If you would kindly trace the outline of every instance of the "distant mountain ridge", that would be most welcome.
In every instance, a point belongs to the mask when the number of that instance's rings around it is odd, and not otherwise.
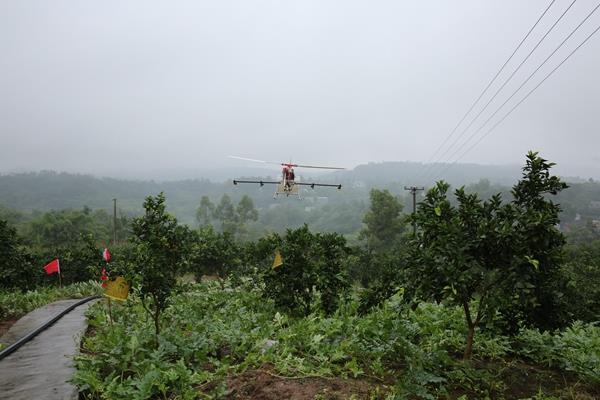
[[[423,186],[431,186],[434,182],[442,179],[456,186],[477,182],[482,179],[486,179],[495,184],[512,185],[521,177],[521,167],[517,165],[497,165],[459,164],[452,165],[448,164],[426,164],[418,162],[403,161],[405,162],[390,162],[370,163],[357,166],[352,170],[335,172],[330,175],[346,181],[362,181],[368,184],[387,184],[393,182],[399,182],[407,184]]]
[[[273,206],[273,188],[269,186],[261,188],[257,185],[233,185],[231,179],[250,176],[277,179],[279,174],[277,170],[240,168],[236,176],[217,182],[206,179],[192,179],[163,181],[141,180],[126,180],[111,178],[99,178],[91,175],[64,173],[48,171],[0,175],[0,206],[25,211],[88,207],[112,210],[112,198],[118,198],[118,207],[126,213],[137,214],[142,213],[142,203],[145,197],[165,191],[169,210],[190,224],[195,220],[195,210],[202,196],[209,196],[214,203],[224,194],[228,194],[235,202],[245,194],[250,195],[258,208]],[[312,175],[305,174],[305,170],[298,169],[299,180],[342,183],[342,191],[326,189],[305,192],[304,197],[319,196],[329,197],[331,201],[337,204],[350,201],[367,201],[370,187],[389,188],[393,193],[405,195],[403,186],[412,185],[431,187],[435,181],[430,174],[423,173],[424,164],[415,162],[384,162],[359,165],[353,169]],[[521,166],[501,166],[466,164],[456,164],[447,169],[445,173],[437,176],[436,180],[442,178],[455,187],[475,183],[485,178],[492,184],[510,187],[521,177]],[[442,170],[442,164],[428,169],[432,171]],[[571,182],[582,181],[566,179]]]

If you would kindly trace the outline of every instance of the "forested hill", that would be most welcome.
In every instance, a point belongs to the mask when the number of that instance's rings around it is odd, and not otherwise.
[[[190,205],[194,208],[202,195],[217,198],[227,193],[234,199],[238,199],[244,194],[251,195],[257,207],[268,206],[272,201],[273,188],[265,187],[260,190],[253,186],[244,186],[234,187],[230,180],[220,179],[216,182],[205,179],[193,179],[164,181],[140,180],[125,180],[110,178],[100,178],[88,175],[41,171],[43,172],[0,175],[0,205],[10,208],[22,210],[41,210],[88,207],[110,209],[113,197],[119,200],[119,207],[133,213],[141,212],[141,203],[146,196],[163,191],[167,194],[170,208],[177,214],[189,214]],[[361,165],[351,170],[318,175],[304,180],[314,180],[330,182],[340,182],[344,184],[344,195],[345,199],[366,200],[368,196],[368,189],[372,187],[387,187],[397,194],[402,193],[404,185],[425,185],[424,164],[409,162],[386,162]],[[510,186],[519,178],[520,170],[518,166],[484,166],[461,164],[452,167],[444,179],[455,185],[470,184],[484,178],[495,184]],[[272,170],[240,167],[236,178],[249,175],[274,178],[278,171]],[[335,191],[328,189],[316,190],[314,196],[337,196]],[[308,170],[297,170],[301,176]]]
[[[169,207],[176,213],[183,203],[194,208],[201,196],[205,195],[217,197],[231,189],[231,183],[214,183],[207,180],[192,180],[157,182],[153,181],[121,180],[110,178],[99,178],[89,175],[62,173],[43,171],[45,172],[5,175],[0,176],[0,204],[6,207],[21,210],[41,210],[89,207],[95,209],[110,209],[112,205],[112,199],[117,197],[119,208],[129,213],[136,213],[141,212],[143,199],[147,196],[156,194],[162,191],[166,192],[169,197]]]
[[[118,198],[118,209],[127,214],[140,214],[144,197],[164,191],[168,200],[168,208],[184,223],[195,224],[195,212],[201,196],[207,196],[215,202],[226,193],[236,202],[245,194],[251,197],[262,216],[267,217],[265,212],[278,205],[289,211],[281,213],[281,226],[289,224],[290,208],[298,209],[294,224],[299,224],[306,220],[305,209],[314,209],[316,205],[325,204],[336,209],[361,210],[368,201],[369,191],[372,187],[389,190],[396,195],[406,197],[405,185],[428,185],[423,181],[414,181],[411,177],[428,176],[418,172],[424,168],[421,163],[399,162],[363,164],[352,170],[324,174],[303,180],[314,179],[325,182],[339,182],[344,185],[341,191],[329,188],[309,189],[303,191],[304,202],[293,198],[273,201],[273,186],[243,185],[234,186],[231,181],[213,182],[206,179],[194,179],[165,182],[103,178],[87,175],[51,172],[24,173],[0,175],[0,207],[24,211],[60,209],[80,209],[85,206],[94,209],[112,210],[112,198]],[[465,185],[485,197],[500,191],[505,192],[520,177],[520,169],[516,166],[489,166],[458,164],[450,168],[450,175],[443,177],[454,186]],[[562,192],[558,199],[565,209],[564,218],[571,221],[579,214],[584,218],[600,218],[600,184],[593,182],[574,183],[568,179],[572,188]],[[266,170],[262,177],[274,179],[278,172]],[[245,169],[241,168],[238,177],[243,177]],[[355,215],[357,225],[363,216]]]
[[[442,179],[456,186],[465,185],[485,179],[495,184],[509,186],[515,183],[521,176],[521,167],[517,165],[498,165],[457,164],[453,165],[440,163],[430,164],[425,164],[418,162],[392,162],[370,163],[358,166],[351,170],[336,172],[331,175],[344,181],[361,181],[370,185],[387,184],[393,182],[398,182],[410,185],[429,186],[431,182]]]
[[[125,208],[139,208],[142,200],[145,196],[163,191],[167,192],[175,201],[187,199],[195,201],[202,195],[213,197],[228,193],[238,197],[232,187],[231,180],[220,179],[216,182],[206,179],[193,179],[164,181],[142,180],[125,180],[109,178],[99,178],[89,175],[44,171],[30,173],[0,174],[0,205],[23,210],[40,210],[70,208],[76,208],[86,205],[92,208],[107,208],[112,198],[118,198]],[[318,175],[308,179],[342,182],[347,187],[397,186],[410,185],[425,185],[431,182],[434,171],[444,170],[444,165],[436,165],[426,168],[424,164],[412,162],[385,162],[360,165],[351,170]],[[487,166],[471,164],[456,164],[436,178],[442,178],[454,185],[465,185],[487,178],[492,184],[511,186],[520,176],[520,166]],[[236,177],[232,173],[231,179],[249,175],[266,177],[278,175],[278,170],[272,170],[240,167]],[[263,189],[264,195],[254,190],[241,189],[237,191],[252,193],[258,203],[271,198],[272,191]],[[299,170],[301,177],[307,170]],[[429,175],[422,172],[433,171]]]

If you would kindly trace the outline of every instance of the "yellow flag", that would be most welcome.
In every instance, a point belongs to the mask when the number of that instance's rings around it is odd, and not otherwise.
[[[108,281],[105,290],[105,296],[115,300],[126,300],[128,296],[129,289],[129,285],[123,277],[119,275],[116,279]]]
[[[282,265],[283,263],[282,257],[278,249],[276,250],[275,251],[275,256],[273,264],[273,269],[274,269]]]

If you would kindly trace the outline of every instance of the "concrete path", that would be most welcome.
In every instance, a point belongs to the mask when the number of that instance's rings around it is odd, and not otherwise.
[[[67,314],[46,330],[41,333],[18,350],[0,361],[0,400],[9,399],[19,400],[23,399],[74,400],[78,399],[78,393],[75,387],[67,382],[72,376],[74,372],[72,358],[79,351],[80,337],[84,333],[87,323],[84,313],[94,300],[76,308]],[[13,343],[28,332],[36,328],[66,308],[79,300],[62,300],[33,311],[17,321],[5,335],[0,339],[1,343],[9,345]]]

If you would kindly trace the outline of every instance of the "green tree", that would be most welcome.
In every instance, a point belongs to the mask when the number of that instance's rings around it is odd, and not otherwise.
[[[212,220],[215,212],[215,206],[210,200],[208,196],[202,196],[199,207],[196,212],[196,219],[200,226],[206,226],[211,225]]]
[[[176,219],[166,212],[165,197],[162,192],[155,197],[151,196],[147,197],[144,203],[145,214],[133,220],[133,242],[136,246],[136,263],[141,295],[145,309],[152,317],[154,322],[156,336],[160,330],[160,315],[165,308],[172,290],[176,284],[176,279],[178,272],[183,270],[186,260],[185,255],[189,253],[187,238],[189,237],[189,230],[185,227],[178,224]]]
[[[365,226],[361,231],[359,238],[366,241],[367,247],[370,251],[380,252],[389,250],[399,243],[406,226],[406,219],[402,214],[403,207],[399,199],[393,196],[387,189],[383,190],[372,189],[370,192],[370,208],[363,218],[363,222]]]
[[[237,229],[240,234],[246,234],[246,226],[249,221],[258,221],[258,212],[254,206],[253,200],[248,196],[244,195],[239,202],[236,208],[236,213],[237,215],[236,219],[238,222],[238,227]]]
[[[455,191],[458,206],[453,206],[447,196],[448,184],[440,182],[426,194],[425,200],[421,202],[415,217],[420,230],[412,244],[412,285],[418,295],[461,306],[464,310],[467,332],[464,359],[470,359],[475,330],[483,321],[491,319],[497,310],[525,309],[538,308],[549,295],[547,280],[558,265],[555,263],[562,246],[561,235],[555,228],[560,208],[545,197],[546,194],[555,194],[566,187],[558,178],[548,174],[551,165],[534,153],[527,154],[527,161],[522,178],[513,189],[514,202],[502,204],[499,193],[486,201],[481,201],[476,194],[468,194],[462,188]]]
[[[518,220],[513,229],[518,236],[514,243],[518,253],[527,255],[528,259],[534,260],[537,266],[534,270],[523,268],[520,276],[522,288],[517,286],[513,288],[514,296],[518,296],[519,301],[512,301],[503,314],[510,323],[508,328],[515,332],[520,322],[543,329],[556,329],[569,323],[566,281],[561,277],[560,268],[563,261],[563,250],[565,239],[561,232],[557,229],[561,207],[552,201],[550,196],[555,196],[568,187],[559,177],[550,175],[550,169],[555,165],[540,157],[538,153],[530,152],[527,156],[522,178],[513,188],[511,193],[514,199],[512,203],[518,215]]]
[[[7,208],[1,205],[0,206],[0,220],[5,220],[13,226],[15,226],[25,221],[26,217],[22,212],[12,209]]]
[[[40,268],[49,261],[56,258],[60,260],[61,275],[63,284],[67,284],[86,281],[93,279],[99,280],[101,271],[104,264],[101,254],[102,250],[97,244],[93,234],[80,234],[76,240],[68,244],[64,244],[59,246],[50,246],[37,249],[34,254],[35,264]],[[44,276],[45,282],[52,283],[56,281],[56,276]]]
[[[231,272],[234,267],[238,266],[240,262],[239,257],[240,252],[233,239],[229,233],[218,233],[210,226],[206,226],[195,232],[191,235],[192,243],[190,261],[190,269],[199,279],[204,275],[217,275],[223,279]]]
[[[571,227],[570,231],[566,234],[566,238],[567,242],[571,244],[586,243],[592,242],[600,239],[600,230],[594,226],[592,220],[587,220],[585,223],[578,226]]]
[[[365,314],[389,298],[400,290],[404,290],[403,286],[407,280],[404,276],[405,272],[406,259],[406,250],[403,248],[396,252],[374,253],[360,252],[355,262],[360,262],[359,266],[350,269],[351,274],[356,271],[352,276],[361,277],[360,281],[365,288],[360,294],[360,302],[359,313]]]
[[[447,198],[448,184],[441,182],[428,191],[424,199],[419,205],[415,218],[420,229],[414,242],[413,255],[412,274],[415,278],[412,283],[417,289],[417,294],[427,298],[433,298],[437,301],[445,300],[463,308],[467,327],[467,335],[464,359],[470,358],[475,330],[492,306],[498,295],[502,294],[501,284],[507,283],[502,274],[504,266],[512,264],[512,235],[509,231],[510,225],[495,216],[502,214],[499,197],[493,197],[490,201],[482,203],[476,194],[467,195],[462,188],[455,192],[459,205],[455,208]],[[478,300],[476,314],[472,316],[471,307],[475,299]]]
[[[41,269],[35,273],[32,266],[30,258],[21,245],[15,229],[5,220],[0,220],[0,271],[2,271],[0,282],[0,288],[18,287],[24,289],[33,287],[38,282],[41,275]]]
[[[337,307],[341,295],[348,289],[349,285],[344,266],[344,261],[348,253],[344,237],[335,233],[327,234],[312,234],[306,225],[296,230],[288,230],[284,237],[275,234],[260,240],[257,245],[258,251],[262,252],[262,264],[268,266],[264,269],[263,278],[265,285],[264,294],[273,300],[277,306],[291,313],[303,315],[308,315],[314,311],[316,296],[320,297],[320,308],[327,313],[332,313]],[[272,268],[274,253],[276,249],[280,251],[283,259],[283,264],[276,268]]]
[[[36,214],[32,220],[25,224],[23,230],[28,244],[38,249],[44,249],[70,246],[79,241],[81,235],[92,234],[99,242],[106,243],[112,238],[112,217],[104,210],[98,210],[92,211],[88,206],[80,210],[67,209],[63,210],[55,210]],[[122,215],[117,220],[117,232],[120,239],[125,239],[129,236],[128,229],[129,220]]]
[[[221,222],[221,232],[227,232],[233,235],[237,232],[238,222],[236,213],[234,205],[230,197],[225,193],[221,198],[219,203],[215,209],[214,213],[214,217]]]
[[[590,322],[600,321],[600,240],[597,239],[586,243],[570,244],[566,249],[566,261],[562,267],[562,273],[569,289],[568,294],[568,309],[570,316],[574,319]]]

